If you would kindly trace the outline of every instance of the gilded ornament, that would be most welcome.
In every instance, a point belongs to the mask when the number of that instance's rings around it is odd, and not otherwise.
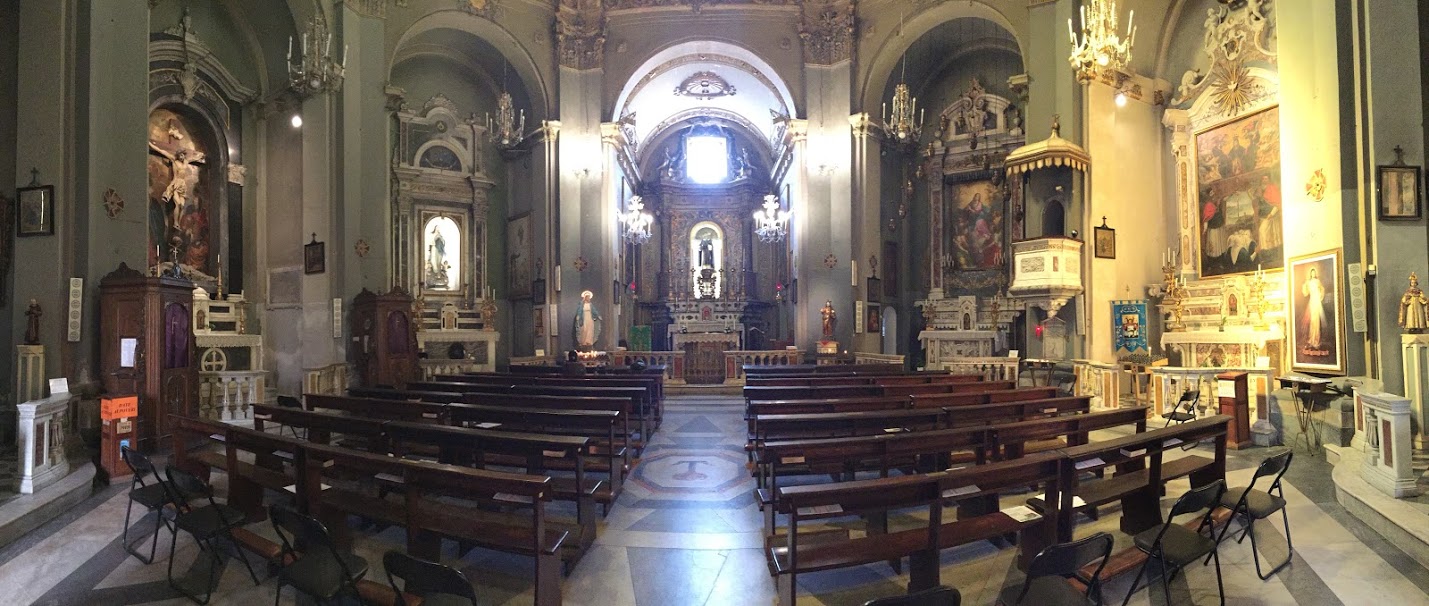
[[[1326,190],[1326,178],[1323,169],[1316,169],[1308,181],[1305,187],[1307,196],[1316,202],[1323,201]]]

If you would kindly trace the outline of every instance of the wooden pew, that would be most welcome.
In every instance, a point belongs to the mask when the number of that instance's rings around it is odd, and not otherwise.
[[[752,418],[754,429],[753,442],[757,444],[773,439],[825,438],[887,433],[891,430],[906,431],[918,431],[942,428],[946,415],[942,409],[899,409],[838,413],[824,413],[780,415],[758,415]]]
[[[381,399],[405,401],[416,401],[441,404],[461,401],[463,394],[456,391],[427,391],[407,390],[391,388],[369,387],[350,387],[347,391],[349,396],[372,399]]]
[[[351,545],[350,529],[344,518],[349,515],[405,528],[409,554],[436,561],[441,555],[441,538],[456,540],[461,554],[473,546],[533,557],[534,561],[535,605],[561,605],[561,549],[569,534],[548,528],[544,507],[553,495],[550,477],[525,475],[403,459],[328,446],[308,445],[309,458],[324,465],[307,465],[305,472],[311,475],[299,500],[309,502],[343,545]],[[397,485],[402,493],[379,496],[379,485]],[[345,480],[354,477],[370,479],[355,487]],[[457,503],[433,497],[450,497],[461,500]],[[322,481],[333,478],[331,487]]]
[[[634,451],[630,456],[638,454],[643,447],[645,434],[636,434],[633,423],[638,423],[638,417],[632,417],[631,401],[627,398],[613,398],[589,396],[550,396],[476,392],[464,394],[459,403],[504,408],[517,411],[540,409],[582,411],[613,411],[619,413],[616,438],[620,446],[611,443],[612,454],[616,454],[616,448],[627,451]],[[630,464],[630,457],[625,457],[626,465]]]
[[[631,438],[637,451],[643,448],[643,444],[649,440],[655,421],[653,410],[645,407],[642,400],[649,394],[641,387],[601,387],[554,385],[507,385],[467,383],[419,383],[413,385],[439,388],[443,391],[434,393],[461,393],[460,397],[442,401],[481,404],[491,404],[495,402],[510,402],[527,401],[535,397],[542,397],[542,402],[556,402],[550,398],[565,399],[596,398],[602,400],[622,399],[628,404],[621,411],[639,430],[639,439]],[[604,409],[604,406],[581,405],[577,408],[590,409]],[[482,398],[474,400],[470,395],[481,394]],[[557,408],[557,406],[542,404],[541,407]],[[595,400],[579,400],[583,402],[592,402]]]
[[[846,385],[782,386],[747,386],[743,388],[743,394],[747,402],[775,400],[826,399],[858,397],[904,397],[918,393],[968,393],[1007,390],[1017,388],[1012,382],[985,382],[984,381],[941,384],[898,385],[887,386],[875,385]]]
[[[844,483],[780,488],[777,500],[790,521],[784,544],[765,550],[771,574],[776,580],[779,605],[793,606],[798,575],[910,557],[909,592],[940,585],[939,551],[960,545],[1026,531],[1036,532],[1047,525],[1048,519],[1017,520],[998,510],[947,521],[942,512],[946,501],[972,499],[1018,486],[1047,485],[1046,499],[1057,499],[1058,454],[1046,453],[1021,459],[928,474],[872,479]],[[874,514],[911,508],[927,508],[928,524],[899,532],[883,532],[872,524],[866,537],[800,543],[799,525],[857,514]]]
[[[853,397],[818,400],[765,400],[748,402],[745,407],[745,418],[749,419],[756,415],[767,414],[797,414],[847,412],[853,412],[867,410],[883,410],[903,408],[911,408],[911,399],[903,397]]]
[[[1059,396],[1058,389],[1051,387],[1033,387],[963,393],[915,394],[908,396],[912,401],[914,407],[942,407],[1003,402],[1007,401],[1028,400],[1054,398]]]
[[[799,364],[797,365],[767,366],[763,365],[743,365],[742,370],[745,375],[764,376],[790,375],[799,376],[834,374],[850,374],[854,373],[871,374],[910,374],[902,365],[888,364],[839,364],[833,365]],[[928,374],[949,374],[945,371],[922,371]]]
[[[872,375],[865,374],[837,375],[777,376],[754,376],[746,378],[746,386],[800,386],[849,385],[898,385],[978,382],[982,380],[980,375],[939,373],[935,374],[923,373],[912,374]]]
[[[646,389],[647,393],[643,406],[652,408],[655,428],[658,429],[663,419],[663,374],[626,374],[599,374],[576,377],[558,375],[554,376],[543,376],[539,380],[542,385],[555,385],[611,387],[638,387]],[[436,383],[449,382],[457,383],[470,382],[493,384],[492,383],[510,382],[515,385],[529,383],[530,375],[516,375],[505,373],[467,373],[460,375],[445,375],[434,377]]]

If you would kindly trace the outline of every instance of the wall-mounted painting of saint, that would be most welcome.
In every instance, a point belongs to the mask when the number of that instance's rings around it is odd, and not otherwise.
[[[949,230],[955,269],[974,270],[993,269],[1001,267],[1004,262],[1003,224],[1004,220],[1003,201],[998,188],[989,180],[978,180],[953,184],[949,188],[951,230]]]
[[[1250,114],[1202,131],[1195,136],[1201,249],[1200,260],[1201,276],[1207,277],[1274,269],[1284,266],[1283,217],[1281,202],[1279,121],[1277,107]]]

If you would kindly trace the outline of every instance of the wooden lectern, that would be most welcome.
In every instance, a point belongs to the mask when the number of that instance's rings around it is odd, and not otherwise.
[[[1233,449],[1245,448],[1251,444],[1250,421],[1249,417],[1248,372],[1226,372],[1216,375],[1219,400],[1219,413],[1233,418],[1228,427],[1227,440],[1227,447]]]

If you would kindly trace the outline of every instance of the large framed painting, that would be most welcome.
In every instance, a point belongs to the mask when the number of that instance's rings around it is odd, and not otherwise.
[[[952,183],[948,188],[950,234],[954,269],[971,270],[997,269],[1004,265],[1004,219],[1003,200],[999,188],[989,178]]]
[[[1279,268],[1284,266],[1283,233],[1283,214],[1281,205],[1279,107],[1271,107],[1203,130],[1195,135],[1198,211],[1201,243],[1199,262],[1202,278]]]
[[[1292,370],[1300,372],[1344,374],[1343,288],[1341,281],[1341,249],[1334,249],[1294,258],[1290,261],[1288,275],[1289,291],[1288,295],[1291,330],[1289,332]]]
[[[532,249],[531,218],[529,212],[509,219],[507,226],[507,263],[508,291],[511,298],[531,297],[533,276],[532,265],[533,252]]]

